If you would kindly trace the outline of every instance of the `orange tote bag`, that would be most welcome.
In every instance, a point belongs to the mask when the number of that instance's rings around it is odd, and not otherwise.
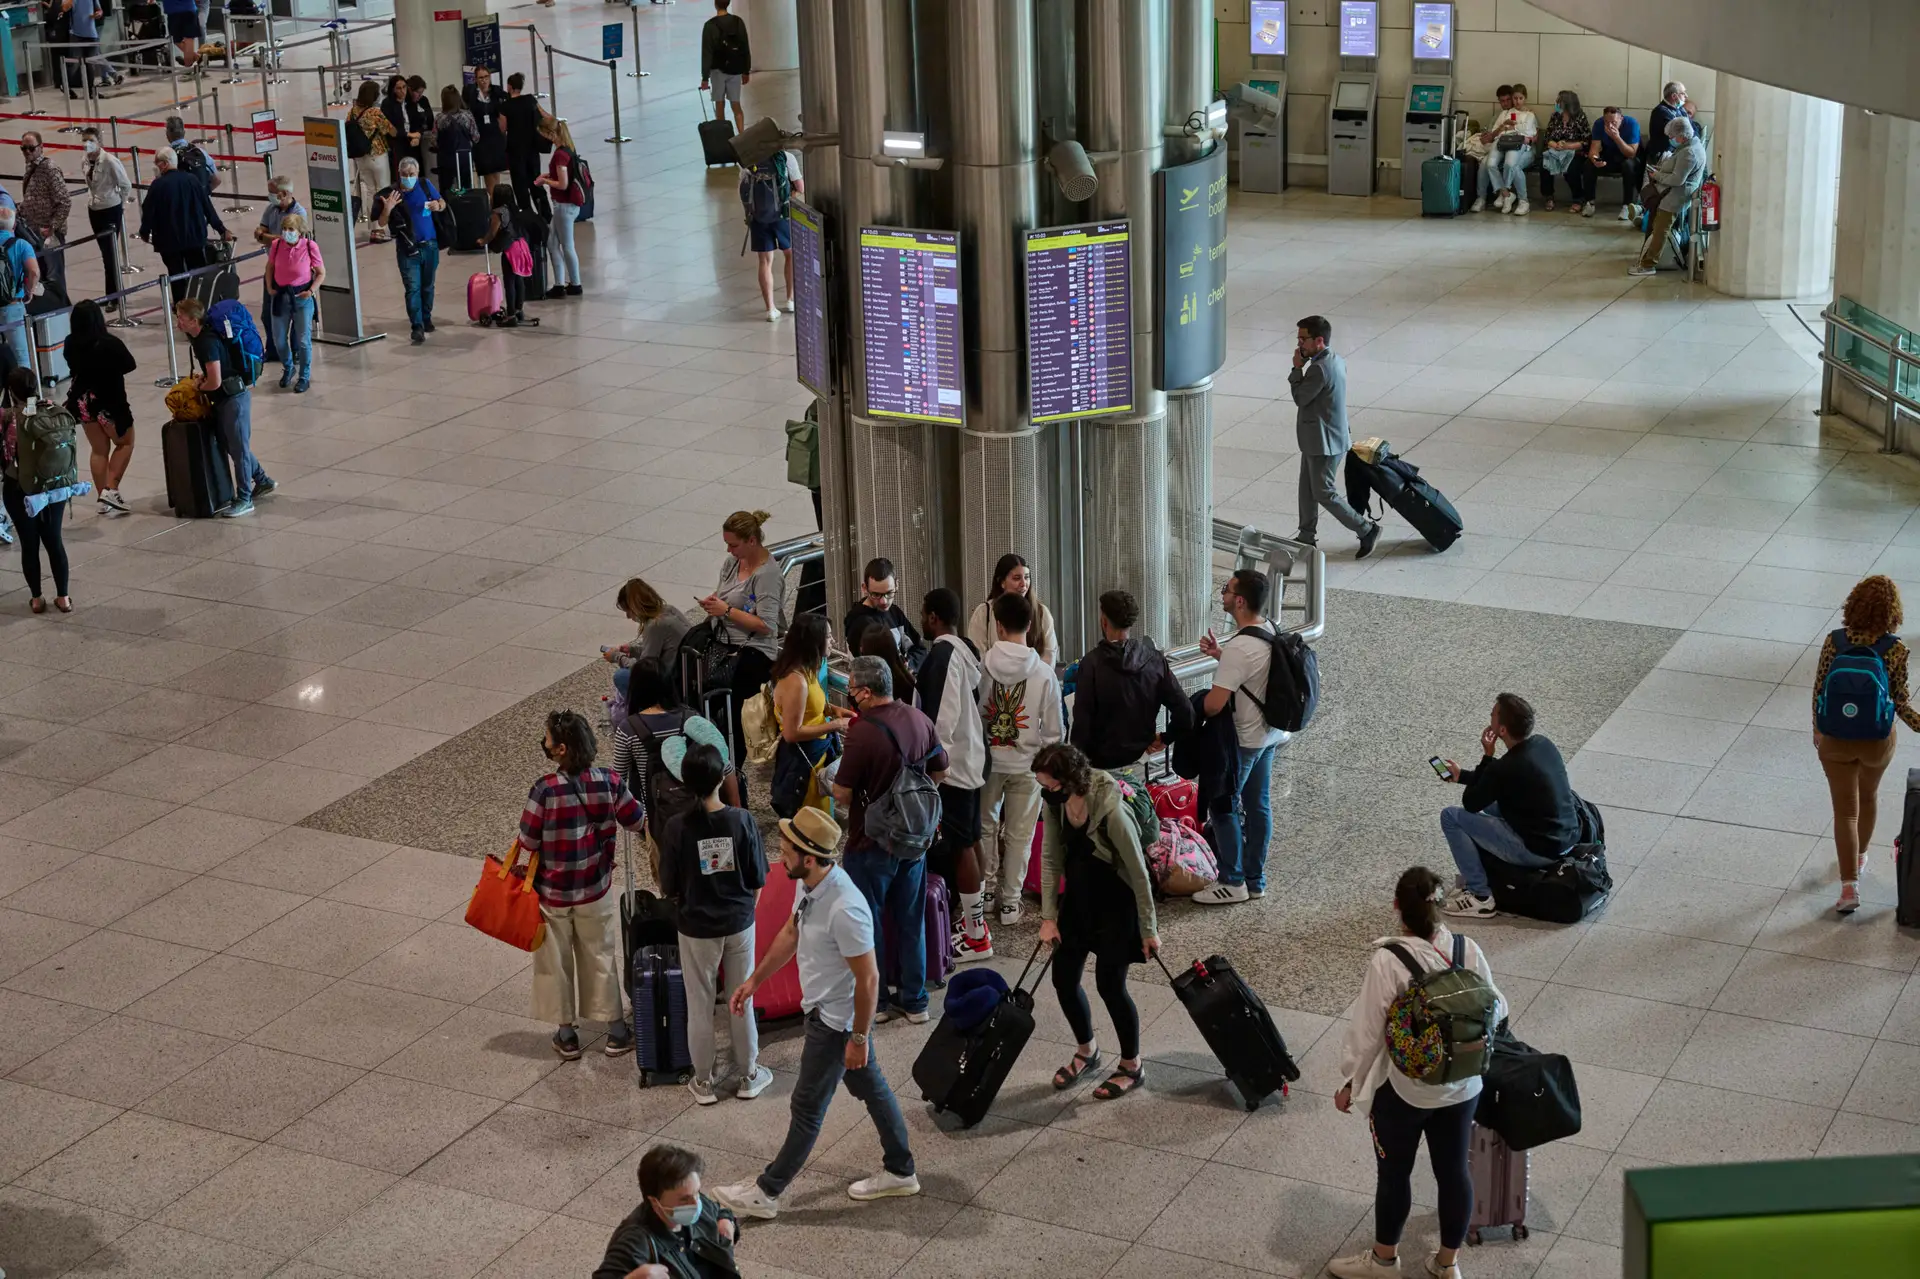
[[[466,922],[485,934],[524,951],[536,951],[543,942],[546,927],[533,886],[538,862],[537,854],[529,858],[523,878],[512,874],[522,849],[516,840],[510,848],[507,862],[489,854],[466,911]]]

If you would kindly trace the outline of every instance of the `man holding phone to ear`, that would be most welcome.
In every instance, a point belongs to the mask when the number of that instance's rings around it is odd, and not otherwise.
[[[1446,915],[1480,918],[1498,913],[1481,855],[1520,867],[1549,867],[1566,856],[1580,839],[1580,818],[1563,759],[1552,741],[1533,732],[1535,716],[1532,706],[1516,693],[1499,693],[1481,738],[1483,757],[1477,767],[1464,771],[1452,760],[1432,761],[1444,779],[1465,785],[1462,806],[1446,808],[1441,815],[1441,828],[1463,882],[1442,906]],[[1506,753],[1496,758],[1496,749],[1503,744]]]

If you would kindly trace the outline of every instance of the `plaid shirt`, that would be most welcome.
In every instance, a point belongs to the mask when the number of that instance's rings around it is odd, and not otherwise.
[[[520,846],[540,858],[535,887],[543,905],[555,908],[582,905],[599,900],[608,890],[615,858],[614,823],[630,828],[640,827],[644,811],[616,772],[596,766],[573,778],[556,772],[542,778],[532,786],[520,825]]]

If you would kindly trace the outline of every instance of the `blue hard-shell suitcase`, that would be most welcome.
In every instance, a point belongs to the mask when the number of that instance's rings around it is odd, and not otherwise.
[[[1422,217],[1455,217],[1460,211],[1461,189],[1461,164],[1457,156],[1450,154],[1428,158],[1421,166]]]
[[[687,1000],[679,954],[676,946],[651,945],[641,947],[635,952],[629,990],[640,1084],[644,1087],[656,1082],[656,1077],[672,1076],[675,1082],[685,1082],[691,1075],[691,1062],[687,1034]]]

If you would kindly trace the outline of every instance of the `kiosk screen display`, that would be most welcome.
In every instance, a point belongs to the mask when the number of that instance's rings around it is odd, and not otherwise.
[[[822,227],[820,214],[798,199],[793,199],[790,206],[794,269],[796,360],[798,380],[818,395],[825,396],[831,393],[829,366]]]
[[[1125,221],[1027,232],[1026,249],[1028,360],[1031,413],[1034,423],[1083,418],[1132,410],[1132,343],[1130,229]]]
[[[1341,57],[1372,58],[1378,57],[1378,5],[1376,0],[1340,0],[1340,53]]]
[[[1249,15],[1251,29],[1250,50],[1254,56],[1283,56],[1286,52],[1288,5],[1285,0],[1250,0]]]
[[[1445,90],[1443,85],[1416,82],[1409,87],[1408,112],[1438,114],[1443,110]]]
[[[1335,95],[1334,110],[1367,112],[1371,105],[1368,82],[1363,80],[1344,80],[1338,82]]]
[[[1420,59],[1452,60],[1452,25],[1453,5],[1449,3],[1415,3],[1413,15],[1413,57]]]
[[[868,415],[879,417],[918,419],[957,425],[963,424],[962,341],[959,258],[956,233],[869,227],[860,231],[860,266]]]

